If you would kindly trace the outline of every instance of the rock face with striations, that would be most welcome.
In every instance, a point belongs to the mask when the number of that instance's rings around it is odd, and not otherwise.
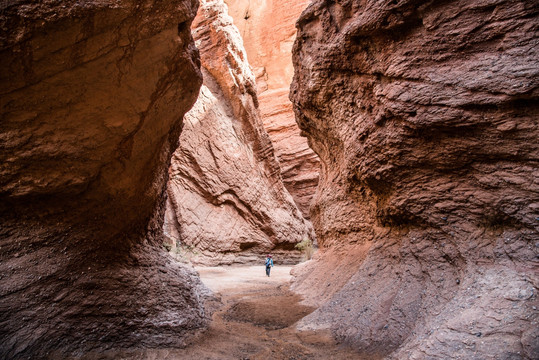
[[[244,42],[247,56],[256,76],[257,90],[263,124],[271,139],[279,162],[284,183],[296,203],[306,218],[309,218],[309,208],[318,183],[319,159],[309,146],[306,139],[300,135],[300,131],[295,121],[292,105],[288,98],[289,89],[293,73],[291,51],[296,32],[294,23],[310,0],[291,1],[285,0],[225,0],[229,8],[229,12],[239,30]]]
[[[279,166],[275,158],[270,140],[260,120],[254,77],[249,66],[240,36],[222,0],[214,1],[203,1],[193,25],[193,33],[197,46],[200,50],[204,77],[204,82],[197,103],[186,116],[179,147],[174,154],[170,170],[168,220],[165,224],[165,233],[181,245],[183,252],[193,263],[208,265],[254,262],[261,262],[266,252],[271,252],[279,263],[297,261],[301,255],[294,247],[296,243],[314,236],[310,223],[305,221],[282,183]]]
[[[62,358],[67,354],[110,348],[180,346],[197,330],[205,327],[208,320],[201,303],[204,290],[196,275],[173,261],[162,248],[162,224],[168,164],[178,139],[183,115],[194,103],[201,84],[200,63],[190,32],[190,26],[198,4],[190,0],[166,1],[23,1],[2,1],[0,17],[0,147],[0,339],[0,358]]]
[[[484,0],[426,1],[337,1],[315,0],[298,20],[299,31],[293,53],[295,73],[291,94],[298,123],[322,161],[320,185],[311,213],[321,250],[316,260],[296,270],[295,288],[321,307],[299,323],[301,329],[331,329],[334,335],[369,356],[379,355],[397,359],[479,358],[483,359],[536,358],[539,351],[538,275],[539,227],[539,122],[539,14],[535,1]]]

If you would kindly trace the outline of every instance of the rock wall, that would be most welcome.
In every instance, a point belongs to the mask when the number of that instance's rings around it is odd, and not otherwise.
[[[294,288],[321,307],[299,323],[301,329],[331,329],[335,336],[370,357],[377,355],[397,359],[535,359],[539,353],[538,321],[539,185],[538,181],[539,139],[539,13],[535,1],[484,0],[426,1],[337,1],[315,0],[297,21],[299,30],[293,53],[295,75],[291,90],[297,121],[321,160],[320,186],[311,213],[321,250],[316,260],[297,269]]]
[[[198,4],[190,0],[166,1],[2,1],[0,16],[0,147],[0,348],[0,358],[63,358],[69,354],[80,355],[89,350],[98,351],[108,348],[182,346],[197,329],[205,328],[208,320],[201,303],[205,291],[195,275],[172,260],[162,248],[162,224],[168,163],[179,136],[182,116],[194,104],[201,82],[199,57],[190,33],[190,26]]]
[[[169,195],[170,203],[165,233],[181,244],[181,254],[197,264],[210,265],[255,262],[261,262],[267,252],[272,252],[277,263],[294,262],[300,261],[301,253],[294,249],[294,245],[304,239],[314,237],[311,224],[306,222],[283,185],[271,142],[260,120],[254,78],[248,63],[241,38],[222,0],[203,1],[193,25],[194,38],[200,50],[204,76],[204,82],[197,103],[186,116],[179,147],[174,154],[170,170]]]
[[[291,194],[305,217],[309,218],[309,208],[318,183],[319,159],[309,146],[306,139],[300,135],[300,131],[295,121],[291,103],[288,98],[289,89],[293,73],[291,54],[292,45],[296,35],[295,22],[310,0],[291,1],[285,0],[225,0],[229,8],[229,12],[243,39],[248,58],[256,76],[257,90],[263,124],[270,137],[280,164],[284,184]]]

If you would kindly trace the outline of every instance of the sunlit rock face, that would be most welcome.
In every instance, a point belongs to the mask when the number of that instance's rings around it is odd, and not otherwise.
[[[306,139],[300,135],[300,131],[295,121],[291,103],[288,98],[293,72],[291,53],[292,45],[296,35],[295,22],[311,0],[225,0],[229,8],[229,13],[232,17],[243,39],[247,56],[255,74],[262,121],[270,137],[280,164],[284,184],[305,217],[309,218],[309,208],[318,183],[319,159],[309,146]]]
[[[195,106],[186,116],[178,150],[174,154],[170,170],[168,220],[165,225],[165,232],[179,247],[180,256],[188,258],[192,263],[208,265],[255,262],[262,263],[266,253],[271,252],[277,262],[297,262],[302,255],[293,247],[305,238],[313,238],[311,223],[306,222],[283,185],[278,164],[275,158],[270,140],[260,120],[254,77],[249,66],[240,35],[227,12],[226,5],[221,1],[203,1],[193,25],[193,34],[200,51],[204,77],[204,83]]]
[[[188,338],[208,322],[200,302],[204,296],[200,283],[192,273],[171,260],[162,248],[162,224],[168,164],[178,139],[183,115],[194,103],[201,85],[200,63],[190,32],[190,24],[196,13],[197,1],[22,1],[2,1],[0,16],[0,147],[0,339],[0,358],[56,358],[114,347],[145,347],[182,346]]]
[[[311,213],[321,250],[316,261],[297,270],[295,288],[321,307],[299,323],[300,329],[330,328],[335,336],[364,353],[398,359],[479,358],[483,359],[534,358],[539,354],[537,301],[539,232],[539,189],[537,163],[539,156],[539,87],[539,15],[535,1],[329,1],[315,0],[298,20],[299,31],[293,52],[295,72],[291,93],[297,120],[321,160],[320,186]]]

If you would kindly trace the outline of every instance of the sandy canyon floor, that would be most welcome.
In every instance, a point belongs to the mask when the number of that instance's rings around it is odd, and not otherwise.
[[[277,266],[272,269],[271,277],[266,277],[264,266],[236,266],[234,267],[213,267],[197,268],[202,280],[220,299],[210,328],[184,349],[158,349],[114,351],[98,354],[86,354],[85,359],[183,359],[247,359],[254,360],[271,359],[275,360],[284,359],[359,359],[357,354],[352,350],[335,342],[328,333],[318,331],[309,333],[295,331],[295,323],[315,309],[301,304],[301,298],[288,290],[291,266]]]

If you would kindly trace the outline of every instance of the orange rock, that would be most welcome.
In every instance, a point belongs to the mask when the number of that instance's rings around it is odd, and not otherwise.
[[[291,51],[296,32],[295,21],[310,1],[306,0],[297,1],[277,0],[262,1],[258,0],[225,0],[229,8],[229,12],[242,37],[249,62],[256,76],[257,90],[262,120],[274,146],[276,155],[279,161],[284,184],[293,197],[296,203],[306,218],[310,217],[309,208],[318,183],[319,159],[309,146],[306,139],[300,135],[300,131],[295,121],[291,104],[288,98],[289,88],[292,79],[293,69],[291,58]]]

